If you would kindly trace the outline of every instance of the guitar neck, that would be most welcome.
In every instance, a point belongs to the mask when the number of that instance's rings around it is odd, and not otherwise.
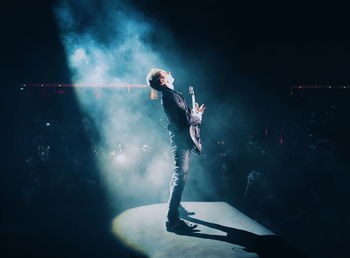
[[[194,90],[192,86],[190,86],[189,89],[189,93],[191,94],[192,100],[192,108],[191,112],[194,113],[196,113],[196,102],[195,97]]]

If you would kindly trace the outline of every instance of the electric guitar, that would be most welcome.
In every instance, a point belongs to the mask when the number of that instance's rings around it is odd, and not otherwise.
[[[194,145],[194,152],[199,155],[200,154],[202,150],[202,146],[200,136],[200,131],[199,126],[190,125],[189,129],[189,133],[191,138]],[[191,115],[197,113],[195,97],[194,91],[193,87],[189,87],[189,92],[192,98],[192,106]]]

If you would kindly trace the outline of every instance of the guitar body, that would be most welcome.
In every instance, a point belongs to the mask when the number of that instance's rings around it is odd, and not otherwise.
[[[194,145],[194,149],[193,150],[196,154],[200,155],[200,154],[202,150],[202,146],[200,136],[200,131],[199,126],[195,126],[191,125],[189,128],[189,133],[191,138]]]

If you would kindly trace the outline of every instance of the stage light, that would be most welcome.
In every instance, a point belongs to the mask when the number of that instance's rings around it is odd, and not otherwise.
[[[142,146],[141,150],[144,152],[150,151],[148,150],[150,149],[149,146],[146,144]]]
[[[48,121],[46,124],[46,126],[50,126],[51,125]]]
[[[126,162],[127,160],[126,155],[122,154],[118,154],[116,157],[116,161],[119,163],[123,163],[122,164]]]

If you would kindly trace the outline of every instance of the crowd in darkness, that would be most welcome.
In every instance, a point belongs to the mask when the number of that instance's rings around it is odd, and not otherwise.
[[[259,222],[277,233],[284,234],[294,239],[301,235],[308,228],[310,232],[321,225],[324,231],[337,236],[331,241],[338,242],[349,233],[343,227],[350,224],[348,215],[349,192],[346,181],[349,164],[346,158],[346,151],[349,143],[346,119],[346,105],[344,101],[336,102],[331,98],[324,102],[324,96],[317,102],[314,98],[311,105],[305,98],[311,97],[300,91],[295,98],[297,103],[303,102],[302,107],[282,119],[274,119],[269,123],[249,131],[239,145],[229,139],[208,139],[205,145],[210,146],[203,154],[203,163],[211,169],[210,175],[216,187],[219,198],[240,209]],[[97,155],[112,155],[110,151],[87,146],[98,146],[99,137],[89,116],[84,116],[79,120],[63,121],[51,119],[38,113],[26,118],[18,127],[18,138],[14,146],[18,146],[18,162],[16,167],[18,190],[13,198],[20,201],[22,207],[35,211],[35,207],[42,207],[54,202],[65,202],[70,208],[69,203],[90,206],[89,202],[99,197],[99,182],[93,163]],[[12,216],[18,213],[14,210]],[[119,150],[117,145],[115,151]]]
[[[341,179],[342,164],[345,158],[346,136],[346,125],[339,130],[339,120],[345,111],[335,103],[330,102],[321,107],[316,105],[311,108],[302,109],[296,112],[292,116],[277,120],[260,128],[254,128],[248,132],[245,140],[239,147],[229,140],[217,138],[208,140],[206,144],[209,148],[204,154],[203,162],[211,163],[210,167],[218,168],[212,173],[214,181],[218,181],[218,192],[222,198],[228,201],[252,203],[251,211],[258,217],[264,208],[277,199],[283,200],[282,195],[294,191],[296,186],[303,194],[302,199],[306,200],[304,193],[315,201],[330,196],[329,191],[323,196],[322,188],[329,184],[329,190],[333,189],[330,184],[335,180]],[[63,179],[59,170],[60,164],[71,168],[70,178],[72,185],[82,180],[77,171],[85,170],[85,165],[92,156],[100,155],[111,150],[98,149],[99,136],[89,116],[83,116],[80,120],[63,121],[42,117],[40,113],[29,118],[26,122],[19,124],[16,146],[21,146],[18,153],[21,162],[17,165],[26,173],[23,184],[28,185],[27,192],[35,192],[37,188],[60,183]],[[289,201],[297,201],[298,195],[293,195],[294,200],[284,201],[286,209],[293,207]],[[299,211],[299,215],[308,213],[296,205]],[[24,194],[24,200],[30,201],[29,195]],[[80,148],[91,144],[96,148]],[[337,187],[337,191],[341,191],[342,187]]]
[[[62,187],[66,190],[71,190],[79,184],[90,183],[94,184],[94,179],[90,178],[93,173],[89,173],[88,168],[86,164],[91,155],[82,148],[78,147],[86,145],[83,132],[86,130],[84,123],[67,124],[57,123],[54,121],[46,121],[39,118],[34,123],[28,125],[24,124],[20,126],[21,134],[23,138],[19,137],[16,146],[22,146],[20,156],[21,157],[19,165],[20,169],[23,173],[24,187],[21,194],[24,201],[28,203],[35,202],[35,198],[40,198],[46,196],[50,189],[60,190],[56,187]],[[67,169],[69,167],[69,173],[61,172]],[[81,171],[84,171],[84,176],[81,176]]]
[[[347,100],[348,92],[315,92],[302,90],[298,92],[291,92],[296,95],[293,104],[301,104],[299,109],[293,111],[290,116],[273,120],[271,124],[264,127],[254,129],[249,132],[246,140],[240,147],[239,152],[234,151],[234,146],[226,144],[222,139],[212,143],[217,149],[217,159],[219,171],[213,176],[213,180],[217,180],[218,189],[223,199],[244,211],[250,216],[275,232],[305,243],[304,249],[310,248],[308,239],[313,239],[319,243],[326,242],[332,246],[336,246],[349,236],[347,229],[350,224],[349,217],[349,190],[347,182],[349,167],[347,156],[349,143],[349,124],[346,120],[348,107]],[[321,230],[322,234],[314,235]]]

